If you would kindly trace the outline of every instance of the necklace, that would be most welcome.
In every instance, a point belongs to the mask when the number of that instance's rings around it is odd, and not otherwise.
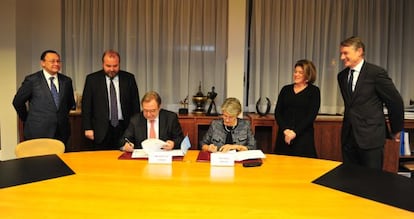
[[[234,130],[235,126],[229,127],[225,125],[224,126],[224,127],[227,133],[228,132],[232,132],[230,131]]]

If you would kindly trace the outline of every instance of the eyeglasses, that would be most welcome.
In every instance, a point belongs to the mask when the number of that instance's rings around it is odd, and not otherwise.
[[[57,63],[57,64],[61,64],[63,62],[60,60],[46,60],[44,61],[52,64]]]
[[[223,120],[234,120],[236,117],[237,116],[233,116],[224,114],[222,116]]]
[[[149,110],[143,109],[143,113],[147,114],[151,113],[152,114],[156,113],[158,110],[159,109],[153,109]]]

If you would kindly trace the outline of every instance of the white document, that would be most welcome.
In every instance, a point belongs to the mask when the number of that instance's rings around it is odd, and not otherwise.
[[[411,155],[410,145],[409,138],[409,132],[403,132],[404,136],[404,155],[408,156]]]
[[[158,139],[152,138],[154,139],[147,139],[142,142],[141,145],[143,149],[147,154],[153,152],[159,152],[163,151],[163,146],[166,145],[166,142],[159,139]]]
[[[148,152],[147,154],[143,149],[134,149],[132,153],[131,158],[148,158],[149,156]],[[165,154],[168,155],[175,157],[173,156],[183,156],[185,155],[182,150],[178,149],[174,149],[176,150],[164,151],[161,152]],[[151,154],[155,153],[159,153],[159,151],[157,152],[151,152]]]
[[[213,166],[234,166],[234,164],[235,152],[234,152],[228,151],[230,152],[219,152],[211,153],[210,156],[210,165]]]
[[[259,159],[264,158],[266,157],[264,153],[260,150],[248,150],[246,151],[240,151],[235,153],[235,161],[240,161],[250,159]]]
[[[148,158],[148,154],[142,149],[134,149],[132,153],[131,158]]]
[[[172,155],[167,151],[165,152],[154,152],[150,153],[148,159],[148,163],[161,164],[171,164],[172,162]]]
[[[141,145],[142,145],[143,149],[134,149],[132,153],[131,158],[148,158],[150,153],[161,152],[162,152],[166,155],[175,156],[185,156],[185,155],[190,147],[191,149],[191,144],[187,135],[183,140],[180,146],[180,149],[168,150],[163,150],[162,148],[166,143],[166,142],[159,139],[147,139],[143,141]]]

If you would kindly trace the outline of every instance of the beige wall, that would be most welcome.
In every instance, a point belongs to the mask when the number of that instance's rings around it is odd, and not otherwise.
[[[0,80],[0,102],[1,108],[0,119],[1,143],[0,160],[6,157],[10,157],[11,151],[16,143],[17,136],[16,127],[16,115],[11,103],[16,87],[16,52],[15,48],[16,40],[16,30],[15,26],[16,8],[16,3],[12,0],[2,0],[0,3],[0,25],[2,32],[0,35],[0,57],[2,69],[2,80]]]
[[[18,141],[17,126],[17,116],[12,104],[13,97],[25,76],[40,69],[39,62],[41,52],[47,49],[54,49],[60,52],[62,39],[61,28],[62,24],[61,13],[61,1],[53,0],[2,0],[0,3],[0,24],[2,31],[0,35],[0,59],[2,63],[2,80],[0,80],[0,103],[2,107],[0,117],[1,143],[0,160],[5,160],[15,158],[14,153],[14,148]]]
[[[246,0],[229,0],[229,14],[228,37],[228,48],[227,71],[227,92],[226,90],[227,97],[235,97],[239,99],[243,107],[243,78],[245,70],[245,51],[246,29]]]
[[[18,141],[17,128],[17,116],[12,105],[12,101],[13,97],[25,76],[40,69],[39,62],[41,52],[47,49],[53,49],[61,53],[62,37],[62,20],[61,16],[62,8],[61,1],[57,0],[0,0],[0,24],[2,31],[0,35],[0,59],[2,63],[2,80],[0,80],[0,103],[2,107],[0,118],[1,141],[0,160],[3,160],[15,158],[14,153],[14,148]],[[233,96],[238,98],[243,101],[244,48],[245,40],[245,0],[229,0],[229,42],[228,63],[227,70],[228,74],[227,83],[227,96]]]

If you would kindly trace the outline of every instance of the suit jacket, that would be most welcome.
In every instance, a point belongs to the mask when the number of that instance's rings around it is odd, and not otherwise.
[[[41,70],[26,77],[16,94],[13,100],[13,105],[16,110],[19,117],[24,122],[24,139],[45,138],[54,138],[56,131],[58,131],[62,139],[58,139],[66,143],[70,135],[70,127],[68,114],[70,110],[75,108],[74,92],[71,78],[59,73],[57,74],[59,85],[59,107],[57,108],[55,104],[48,84],[42,70]],[[28,107],[27,109],[26,102],[28,102]]]
[[[82,121],[84,130],[94,130],[95,143],[101,143],[103,140],[107,132],[109,124],[109,107],[108,94],[105,73],[102,69],[100,71],[89,74],[86,79],[82,99]],[[123,71],[119,71],[118,74],[119,79],[120,101],[123,117],[125,124],[128,124],[130,117],[136,113],[140,112],[140,106],[139,95],[137,85],[133,74]]]
[[[347,90],[348,76],[350,69],[347,68],[340,72],[337,77],[344,102],[345,108],[342,130],[342,145],[346,144],[349,132],[351,129],[359,146],[364,149],[368,149],[378,147],[382,147],[385,143],[385,138],[393,134],[400,132],[403,128],[404,118],[404,110],[403,101],[399,93],[385,70],[378,66],[368,63],[364,61],[353,93],[350,96]],[[388,116],[391,130],[388,130],[383,109],[384,104],[388,110]]]
[[[179,149],[182,141],[184,137],[181,126],[179,122],[177,114],[173,112],[167,110],[161,109],[159,113],[159,139],[164,141],[169,140],[174,140],[174,149]],[[141,142],[147,139],[148,133],[147,121],[142,112],[133,116],[131,119],[128,127],[125,131],[123,136],[120,140],[120,146],[125,145],[125,137],[129,140],[134,143],[134,148],[138,149],[142,149]]]
[[[232,139],[234,144],[246,146],[250,150],[256,149],[256,141],[251,129],[250,121],[242,119],[238,119],[237,125],[234,130],[231,131]],[[207,132],[203,137],[202,141],[200,142],[201,148],[204,144],[208,145],[213,144],[216,146],[218,151],[222,146],[226,144],[227,131],[225,130],[224,125],[223,119],[217,119],[213,120]]]

